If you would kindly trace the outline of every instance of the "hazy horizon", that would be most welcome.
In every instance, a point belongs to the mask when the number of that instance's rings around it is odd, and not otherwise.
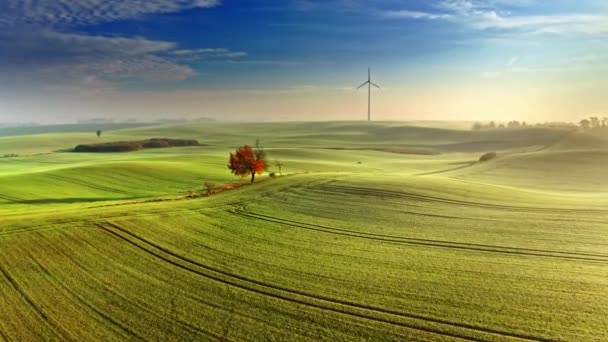
[[[208,117],[223,121],[292,121],[365,120],[367,115],[367,91],[355,89],[367,79],[367,68],[372,67],[372,80],[383,88],[372,93],[372,119],[384,121],[439,120],[468,121],[577,121],[586,116],[605,116],[608,100],[603,94],[608,87],[608,4],[596,1],[474,0],[405,1],[384,0],[364,1],[351,0],[311,1],[306,0],[237,2],[228,0],[76,1],[65,3],[9,0],[0,4],[0,83],[0,123],[62,123],[99,118],[146,121],[159,119]]]

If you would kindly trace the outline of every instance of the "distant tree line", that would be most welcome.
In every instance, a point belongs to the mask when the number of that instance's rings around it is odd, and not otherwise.
[[[513,129],[533,127],[559,128],[573,128],[577,126],[573,124],[566,122],[545,122],[541,123],[529,124],[524,121],[513,120],[506,123],[498,123],[494,121],[490,121],[489,123],[475,122],[472,127],[473,130],[480,130],[503,129]]]
[[[514,121],[510,121],[507,123],[497,123],[493,121],[488,122],[490,123],[475,122],[473,126],[473,130],[493,129],[516,128],[528,127],[528,124],[524,121],[521,122],[516,120],[512,120]]]
[[[594,116],[581,120],[579,123],[579,127],[584,130],[586,131],[593,130],[604,129],[608,128],[608,117],[599,118],[599,117]]]

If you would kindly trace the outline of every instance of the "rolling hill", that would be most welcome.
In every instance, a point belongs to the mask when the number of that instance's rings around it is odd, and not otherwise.
[[[599,138],[591,138],[581,133],[547,128],[477,132],[447,128],[410,126],[406,123],[327,122],[323,123],[200,124],[184,126],[150,126],[107,131],[100,140],[91,133],[60,132],[0,138],[0,155],[13,152],[21,157],[0,158],[0,302],[0,340],[369,340],[600,341],[608,337],[608,188],[601,179],[608,169],[608,150]],[[204,180],[225,183],[239,182],[226,169],[228,151],[260,138],[271,160],[282,160],[285,177],[263,177],[256,183],[207,197],[192,198],[189,193],[202,191]],[[149,138],[158,136],[199,140],[204,146],[103,154],[58,152],[85,143]],[[432,149],[440,154],[420,155],[386,152],[393,147]],[[499,158],[479,164],[480,154],[497,150]]]

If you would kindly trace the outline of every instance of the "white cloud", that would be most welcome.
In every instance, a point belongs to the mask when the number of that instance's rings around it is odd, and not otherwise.
[[[189,66],[180,65],[164,59],[154,56],[145,55],[134,58],[123,58],[103,59],[92,62],[86,62],[71,64],[62,64],[40,68],[37,73],[42,78],[66,80],[75,80],[80,81],[84,84],[90,84],[92,80],[103,82],[111,82],[135,80],[139,81],[162,82],[178,81],[188,79],[196,74]]]
[[[30,0],[0,0],[0,77],[0,81],[7,84],[42,87],[75,87],[106,88],[127,82],[170,82],[184,80],[197,75],[188,62],[205,59],[232,59],[244,56],[244,52],[219,48],[203,48],[179,51],[175,42],[148,39],[141,37],[111,37],[69,33],[62,33],[78,26],[134,18],[153,13],[169,13],[198,7],[205,8],[218,6],[222,0]]]
[[[461,14],[466,15],[472,11],[473,11],[475,7],[471,1],[465,0],[443,0],[438,3],[437,7],[443,10],[456,13],[457,14]]]
[[[432,20],[437,19],[447,19],[451,16],[448,14],[437,14],[417,11],[403,10],[398,10],[394,11],[384,11],[383,14],[384,16],[394,18],[400,18],[423,19],[428,19]]]
[[[212,60],[222,60],[233,59],[243,57],[247,55],[247,53],[242,51],[233,51],[229,49],[223,48],[203,48],[201,49],[189,49],[175,50],[171,51],[171,54],[181,61],[189,61]]]
[[[503,6],[523,6],[532,3],[528,0],[476,0],[443,0],[435,5],[436,11],[422,12],[405,10],[388,12],[391,16],[412,19],[442,19],[474,28],[480,30],[516,30],[523,32],[537,34],[608,34],[608,13],[571,13],[536,15],[518,15],[502,10]]]
[[[208,8],[220,5],[220,0],[101,0],[2,0],[0,4],[0,24],[14,26],[40,26],[51,27],[61,25],[82,25],[113,21],[139,17],[147,14],[158,13],[169,13],[197,7]]]
[[[512,67],[516,65],[515,64],[519,61],[519,57],[517,56],[512,57],[508,62],[507,65],[508,67]]]
[[[472,24],[479,29],[529,29],[534,32],[543,33],[597,33],[608,32],[608,27],[606,23],[608,20],[608,15],[590,14],[539,15],[540,16],[505,16],[501,15],[495,11],[476,11],[471,14],[476,18]]]
[[[20,35],[11,35],[12,40],[0,39],[0,49],[5,52],[0,58],[0,79],[18,84],[69,84],[93,87],[106,87],[116,83],[130,81],[167,82],[183,80],[192,77],[196,74],[192,68],[160,55],[170,53],[176,46],[172,42],[149,40],[141,38],[101,37],[44,31],[37,33],[27,33]]]
[[[0,61],[7,60],[14,65],[63,62],[86,60],[95,60],[101,58],[108,58],[116,56],[133,56],[156,53],[172,49],[176,46],[172,42],[134,38],[110,37],[63,33],[51,31],[40,31],[36,32],[0,34],[0,47],[3,51]]]

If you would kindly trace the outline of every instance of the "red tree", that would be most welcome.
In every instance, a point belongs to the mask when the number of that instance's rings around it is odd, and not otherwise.
[[[232,173],[239,176],[244,177],[251,174],[251,182],[254,183],[255,175],[263,173],[267,166],[265,158],[265,152],[261,149],[254,149],[247,145],[237,148],[234,154],[230,152],[230,156],[228,166]]]

